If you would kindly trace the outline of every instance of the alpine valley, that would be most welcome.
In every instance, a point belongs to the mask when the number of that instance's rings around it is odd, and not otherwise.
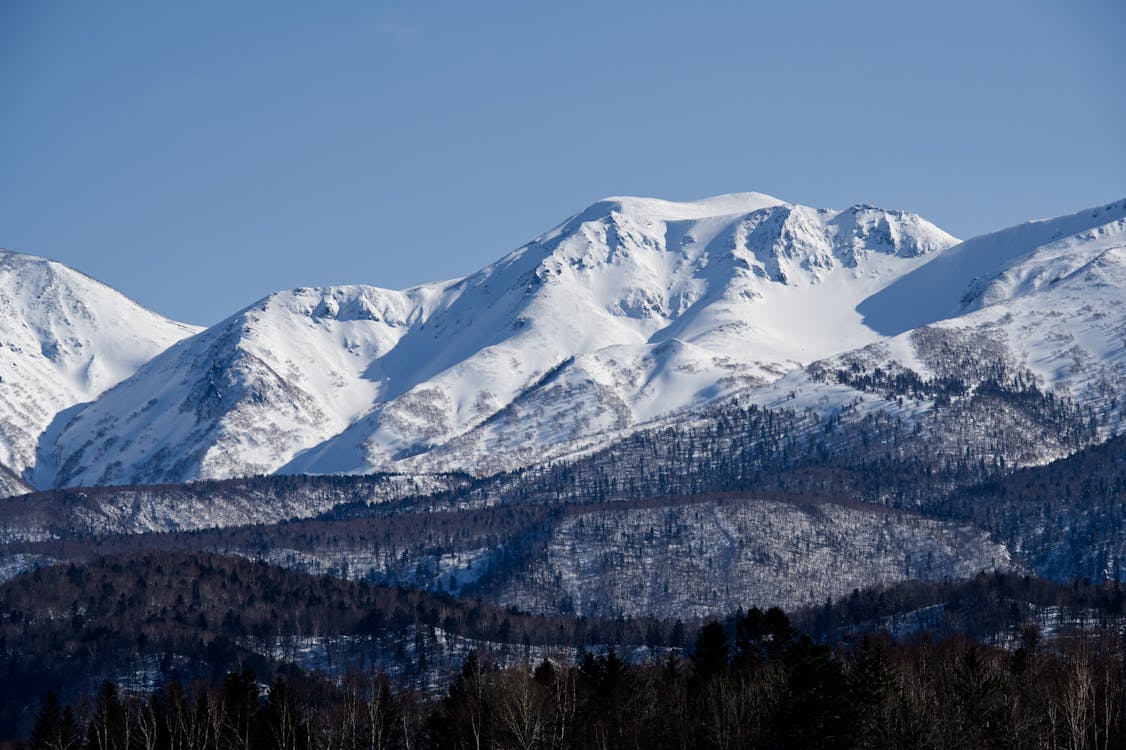
[[[8,252],[0,254],[0,496],[0,570],[6,578],[57,562],[79,562],[126,549],[233,554],[297,571],[464,595],[531,613],[686,618],[728,614],[743,605],[809,607],[874,585],[967,578],[981,571],[1102,580],[1126,574],[1126,254],[1126,200],[961,241],[915,214],[863,205],[819,210],[748,192],[686,203],[609,197],[469,277],[397,291],[362,285],[297,289],[274,293],[204,330],[167,320],[59,263]]]

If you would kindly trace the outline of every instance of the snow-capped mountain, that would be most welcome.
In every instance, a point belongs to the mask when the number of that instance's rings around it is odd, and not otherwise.
[[[1044,387],[1094,408],[1104,431],[1118,431],[1126,414],[1126,404],[1120,396],[1126,392],[1126,199],[1056,219],[1031,223],[975,239],[938,258],[939,265],[914,273],[868,301],[859,311],[867,316],[878,315],[882,305],[914,294],[913,289],[930,287],[957,291],[958,317],[948,317],[940,328],[980,331],[1006,348],[1017,368],[1031,372]],[[942,314],[940,294],[912,309],[912,314],[924,320]],[[893,339],[893,348],[902,339]]]
[[[1126,274],[1126,204],[1125,200],[1055,219],[1031,222],[963,242],[865,300],[857,308],[866,323],[889,338],[827,359],[741,395],[747,402],[769,407],[803,407],[829,413],[848,407],[853,419],[881,411],[907,423],[928,421],[935,413],[935,394],[896,393],[889,382],[920,382],[954,378],[968,385],[967,396],[984,380],[1011,380],[1067,400],[1088,411],[1098,439],[1119,433],[1126,422]],[[1046,433],[1034,439],[1039,454],[1006,457],[1008,461],[1042,462],[1067,454],[1067,449]],[[978,416],[979,432],[1024,428],[995,414]],[[972,436],[952,431],[947,442],[950,451],[962,451]]]
[[[855,310],[858,304],[957,241],[916,215],[859,205],[843,211],[812,209],[751,192],[686,203],[615,197],[595,204],[534,241],[467,278],[399,291],[360,286],[294,290],[273,295],[160,355],[71,419],[48,448],[57,467],[55,485],[161,482],[285,471],[323,473],[448,468],[486,470],[535,460],[553,446],[605,436],[777,377],[816,359],[882,338]]]
[[[136,304],[122,294],[62,264],[29,255],[0,250],[0,463],[15,474],[24,474],[36,468],[36,448],[41,435],[74,406],[91,400],[133,373],[162,350],[199,330],[167,319]]]
[[[398,293],[367,287],[339,287],[328,289],[302,289],[272,295],[190,339],[180,342],[151,361],[134,377],[77,414],[56,441],[53,454],[60,484],[106,484],[176,482],[199,478],[271,473],[291,455],[340,431],[366,411],[379,392],[380,382],[367,376],[373,362],[390,352],[415,320],[429,290]]]

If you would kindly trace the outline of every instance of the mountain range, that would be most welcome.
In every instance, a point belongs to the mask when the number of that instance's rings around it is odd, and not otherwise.
[[[0,463],[36,487],[177,482],[260,474],[459,470],[490,473],[601,445],[642,426],[700,416],[705,405],[733,397],[752,404],[837,412],[865,394],[824,372],[844,364],[929,378],[988,365],[1025,374],[1031,381],[1097,409],[1103,432],[1114,432],[1121,420],[1123,267],[1125,201],[960,242],[916,215],[859,205],[844,211],[810,209],[751,192],[680,204],[632,197],[602,200],[532,242],[467,278],[397,291],[357,285],[275,293],[204,331],[163,319],[101,284],[57,263],[13,253],[0,255],[4,329]],[[893,405],[875,400],[866,408],[899,411],[907,419],[927,410],[926,398]]]
[[[52,405],[4,434],[21,448],[4,456],[4,464],[38,487],[169,482],[278,472],[365,472],[390,469],[483,468],[527,462],[527,457],[677,413],[748,385],[763,384],[818,357],[878,338],[854,310],[856,304],[956,240],[914,215],[863,207],[828,212],[790,205],[762,194],[742,194],[683,204],[632,198],[602,200],[526,246],[465,279],[397,291],[361,286],[295,290],[273,294],[201,333],[133,308],[129,326],[114,325],[128,301],[67,268],[9,254],[8,277],[16,287],[42,267],[72,278],[11,300],[4,329],[34,327],[41,312],[62,310],[37,330],[54,331],[74,320],[75,334],[55,335],[114,376],[75,378],[76,365],[65,359],[48,377],[20,373],[17,383],[63,389],[65,397],[17,394],[18,401]],[[26,368],[40,362],[39,349],[9,347],[8,353],[28,352]],[[131,348],[96,334],[129,332]],[[507,428],[514,417],[522,419],[519,439]],[[492,448],[505,441],[500,458]]]
[[[469,277],[397,291],[359,285],[279,291],[203,331],[165,319],[59,263],[7,252],[0,256],[0,372],[0,461],[5,492],[62,486],[168,483],[274,473],[469,472],[487,474],[591,450],[647,426],[702,417],[708,405],[732,399],[769,408],[804,408],[830,413],[879,409],[909,420],[930,411],[931,399],[884,399],[824,374],[848,365],[929,379],[958,368],[956,360],[993,364],[1096,411],[1100,436],[1116,434],[1123,419],[1126,351],[1122,338],[1126,274],[1125,201],[960,242],[916,214],[865,206],[832,211],[789,204],[761,193],[745,193],[686,203],[615,197],[597,203]],[[1062,453],[1047,445],[1040,455],[1013,457],[1022,462],[1045,461]]]
[[[103,550],[141,546],[228,552],[306,571],[468,594],[506,607],[582,614],[723,613],[742,603],[812,605],[864,585],[965,576],[979,570],[1031,571],[1052,577],[1112,578],[1126,574],[1126,491],[1121,464],[1126,370],[1126,200],[961,241],[914,214],[859,205],[845,210],[813,209],[750,192],[682,204],[634,197],[602,200],[474,275],[399,291],[357,285],[278,292],[203,330],[164,319],[76,271],[47,260],[4,252],[0,261],[0,545],[0,577]]]

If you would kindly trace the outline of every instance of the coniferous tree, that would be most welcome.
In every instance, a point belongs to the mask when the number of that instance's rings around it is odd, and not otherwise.
[[[893,729],[892,705],[895,692],[895,678],[890,665],[887,649],[882,640],[866,636],[862,640],[858,654],[847,675],[847,688],[851,711],[856,720],[853,729],[852,744],[859,749],[888,747]]]
[[[56,746],[62,719],[62,708],[55,693],[52,692],[48,694],[34,720],[31,736],[31,744],[32,750],[47,750]]]
[[[128,750],[126,744],[128,737],[127,720],[117,686],[111,681],[106,680],[102,685],[97,694],[93,715],[90,720],[87,736],[87,747],[91,750]]]
[[[261,716],[263,741],[272,749],[281,750],[308,750],[310,743],[308,727],[298,701],[284,681],[278,676],[267,692],[266,703]]]
[[[236,748],[250,748],[258,736],[259,729],[260,695],[254,671],[250,666],[246,666],[242,671],[229,673],[224,680],[220,696],[222,712],[225,718],[222,733],[225,742]]]
[[[701,684],[724,673],[728,669],[730,650],[727,635],[722,625],[714,621],[707,625],[701,630],[692,653],[692,661],[695,681]]]
[[[479,750],[490,746],[492,739],[492,711],[486,690],[486,683],[477,652],[471,652],[463,663],[460,673],[451,685],[438,711],[433,714],[430,726],[431,741],[437,747],[460,748]]]
[[[81,747],[81,729],[70,705],[61,707],[56,693],[48,693],[43,706],[34,721],[31,737],[31,750],[76,750]]]

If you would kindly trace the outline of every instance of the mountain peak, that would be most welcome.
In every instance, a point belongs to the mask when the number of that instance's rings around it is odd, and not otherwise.
[[[764,208],[785,205],[784,201],[763,193],[745,192],[720,195],[696,200],[681,202],[649,197],[631,196],[610,196],[595,202],[540,237],[533,244],[543,244],[561,235],[573,232],[584,224],[608,220],[617,215],[638,223],[688,221],[747,214]]]
[[[6,250],[0,252],[0,370],[4,384],[0,394],[0,463],[21,474],[36,464],[37,439],[59,413],[95,397],[122,380],[169,345],[196,332],[196,328],[167,319],[143,307],[108,286],[57,261]]]
[[[605,198],[589,207],[587,211],[599,208],[617,211],[635,216],[645,216],[666,221],[680,221],[722,216],[747,214],[761,209],[784,205],[785,201],[763,193],[753,191],[719,195],[690,201],[673,201],[655,198],[632,196],[614,196]]]
[[[74,417],[56,440],[60,484],[166,481],[278,471],[365,471],[399,466],[398,462],[503,425],[513,404],[545,404],[535,430],[543,436],[586,433],[596,426],[627,426],[708,400],[748,380],[764,380],[812,359],[873,338],[852,310],[859,300],[925,260],[921,257],[955,240],[915,215],[860,206],[841,212],[791,204],[761,193],[739,193],[686,202],[619,196],[599,201],[531,243],[463,279],[395,291],[360,285],[297,289],[275,293],[150,362],[139,374]],[[575,393],[575,403],[553,418],[566,398],[546,399],[545,393]]]
[[[617,197],[598,202],[515,253],[508,260],[539,261],[536,278],[556,285],[570,277],[582,286],[593,284],[604,292],[621,287],[629,297],[639,288],[658,293],[670,284],[678,287],[737,283],[799,285],[819,283],[833,270],[848,267],[866,275],[885,275],[897,271],[877,257],[917,258],[954,245],[958,240],[914,213],[857,205],[843,211],[787,203],[761,193],[739,193],[680,203],[649,198]],[[767,288],[747,290],[750,296],[761,297]],[[622,295],[615,293],[613,307]]]

